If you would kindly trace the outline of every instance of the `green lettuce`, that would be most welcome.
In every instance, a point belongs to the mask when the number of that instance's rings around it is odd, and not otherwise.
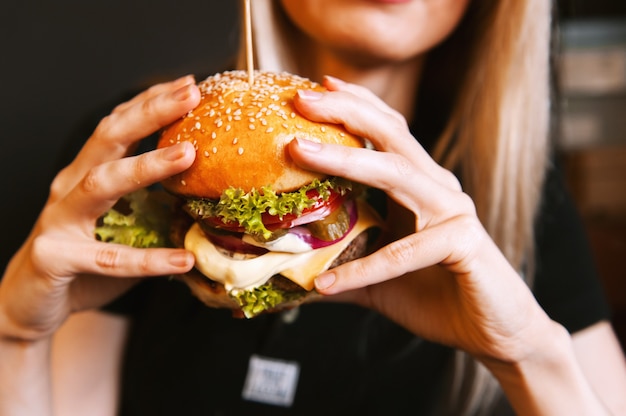
[[[146,189],[141,189],[123,197],[117,204],[103,215],[94,231],[97,239],[105,242],[121,244],[141,248],[166,247],[168,240],[169,209],[165,201],[159,199],[161,195],[154,192],[150,192]]]
[[[259,190],[253,189],[249,192],[244,192],[240,189],[232,188],[225,190],[218,201],[201,198],[188,200],[186,208],[194,216],[198,219],[211,218],[219,218],[224,223],[237,223],[248,233],[269,240],[272,236],[272,232],[267,229],[262,221],[262,214],[266,212],[281,219],[288,214],[301,215],[304,210],[314,205],[319,198],[327,200],[333,190],[342,194],[350,190],[352,185],[348,180],[333,178],[322,181],[316,179],[310,184],[292,192],[278,193],[272,190],[270,186],[263,187]],[[319,197],[310,198],[307,193],[313,190],[317,191]]]
[[[265,284],[249,290],[244,290],[232,291],[231,296],[240,306],[246,318],[252,318],[267,310],[271,310],[281,304],[295,300],[303,295],[303,292],[285,292],[279,289],[273,288],[271,284]]]

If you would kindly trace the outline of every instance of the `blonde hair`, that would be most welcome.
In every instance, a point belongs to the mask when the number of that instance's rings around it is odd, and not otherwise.
[[[460,174],[465,191],[472,196],[480,219],[491,236],[514,267],[530,282],[534,269],[534,224],[549,153],[549,108],[550,104],[549,67],[551,20],[551,2],[546,0],[471,0],[464,18],[452,35],[428,54],[420,86],[418,105],[422,102],[435,103],[435,108],[448,116],[432,129],[438,137],[432,156],[445,167]],[[264,70],[297,72],[295,37],[288,34],[289,27],[275,0],[254,0],[253,15],[257,67]],[[455,359],[448,412],[455,415],[480,414],[488,411],[498,395],[498,385],[486,369],[462,352],[458,352]]]

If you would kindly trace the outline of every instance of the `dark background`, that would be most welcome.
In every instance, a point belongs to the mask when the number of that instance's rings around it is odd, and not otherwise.
[[[47,197],[49,183],[60,167],[64,166],[86,138],[95,120],[134,91],[160,80],[173,78],[188,73],[204,75],[217,71],[230,59],[238,44],[237,0],[194,1],[190,0],[112,0],[106,1],[62,0],[23,0],[4,3],[0,16],[0,48],[2,59],[0,74],[2,84],[0,146],[0,177],[2,230],[0,234],[0,271],[25,237]],[[626,2],[622,0],[570,0],[558,2],[563,18],[580,18],[626,16]]]
[[[72,0],[24,0],[5,2],[0,13],[0,26],[2,98],[0,102],[0,177],[2,230],[0,234],[0,270],[4,268],[10,256],[23,241],[47,196],[49,183],[60,167],[64,166],[90,133],[94,121],[105,115],[110,108],[126,99],[131,91],[137,91],[158,81],[170,79],[190,73],[207,75],[220,69],[231,59],[238,43],[237,0],[195,0],[118,0],[96,1]]]

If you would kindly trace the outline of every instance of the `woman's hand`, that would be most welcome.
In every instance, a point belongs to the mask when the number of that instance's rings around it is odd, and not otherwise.
[[[138,156],[130,156],[140,140],[194,108],[199,102],[200,95],[192,77],[185,77],[172,82],[156,85],[127,102],[120,105],[107,117],[103,119],[72,163],[60,172],[53,181],[49,197],[28,239],[10,262],[0,285],[0,336],[30,341],[45,338],[57,329],[71,312],[102,305],[111,300],[137,281],[128,277],[164,275],[186,272],[193,266],[193,255],[183,250],[167,249],[139,249],[96,241],[94,235],[96,220],[126,194],[154,183],[188,168],[194,160],[195,151],[189,143],[178,144],[166,149],[152,151]]]
[[[463,191],[455,176],[435,163],[410,133],[404,119],[366,89],[328,78],[325,83],[330,93],[299,92],[296,101],[297,109],[310,119],[343,124],[350,131],[371,141],[377,150],[355,149],[297,140],[291,143],[290,152],[295,161],[305,168],[343,177],[386,191],[390,198],[410,213],[404,223],[397,223],[398,214],[393,216],[396,222],[390,227],[405,230],[405,236],[390,243],[368,257],[345,264],[318,277],[315,284],[319,292],[329,295],[344,292],[341,297],[376,309],[422,337],[462,349],[476,356],[510,362],[522,359],[531,352],[531,344],[542,333],[555,331],[555,326],[536,303],[530,291],[493,242],[478,220],[472,200]]]

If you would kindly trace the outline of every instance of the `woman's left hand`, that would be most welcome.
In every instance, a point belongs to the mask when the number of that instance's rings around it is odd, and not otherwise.
[[[292,157],[301,167],[345,178],[384,190],[393,201],[412,213],[410,223],[400,224],[412,232],[390,243],[369,256],[340,266],[318,277],[316,281],[316,290],[327,295],[342,293],[341,297],[377,310],[424,338],[465,350],[477,357],[512,362],[522,359],[532,351],[533,343],[557,327],[539,307],[529,289],[491,239],[478,219],[473,202],[463,191],[455,176],[434,162],[409,131],[405,119],[366,89],[329,78],[324,83],[330,91],[326,93],[300,91],[294,99],[298,110],[312,120],[343,124],[349,131],[371,141],[377,150],[358,149],[294,140],[289,148]]]

